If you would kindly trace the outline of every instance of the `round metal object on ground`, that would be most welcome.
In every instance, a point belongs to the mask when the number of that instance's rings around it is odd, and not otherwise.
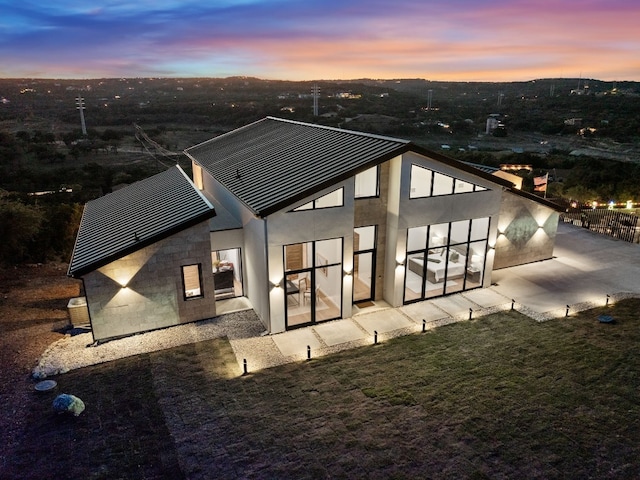
[[[52,390],[57,387],[57,382],[53,380],[45,380],[38,382],[35,386],[35,390],[38,392],[47,392]]]

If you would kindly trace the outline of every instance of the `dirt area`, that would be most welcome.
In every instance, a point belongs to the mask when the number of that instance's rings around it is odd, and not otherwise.
[[[0,466],[2,466],[15,444],[15,440],[22,427],[26,409],[29,404],[27,397],[33,395],[33,387],[36,382],[30,375],[40,356],[49,345],[64,336],[64,331],[69,325],[67,306],[69,299],[80,294],[81,283],[66,276],[67,264],[47,264],[22,266],[6,269],[0,269],[0,403],[4,406],[0,421]]]

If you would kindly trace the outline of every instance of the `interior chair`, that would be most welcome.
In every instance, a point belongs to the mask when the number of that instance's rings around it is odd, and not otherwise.
[[[299,295],[302,296],[302,302],[300,303],[304,304],[308,296],[309,300],[310,298],[310,291],[311,293],[309,280],[306,276],[299,279],[298,285],[299,291]]]
[[[312,295],[311,289],[309,289],[304,292],[304,297],[303,297],[305,304],[307,299],[310,301],[311,301],[311,293]],[[316,287],[315,292],[315,296],[316,304],[317,304],[319,292],[320,287]]]

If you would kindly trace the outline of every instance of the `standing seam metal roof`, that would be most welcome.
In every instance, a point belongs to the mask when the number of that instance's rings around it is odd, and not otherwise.
[[[211,174],[214,178],[235,195],[256,215],[265,216],[313,193],[349,177],[373,165],[402,153],[408,148],[409,141],[352,131],[268,117],[254,123],[185,150],[187,154]]]
[[[80,276],[163,238],[215,215],[214,207],[195,186],[178,165],[163,172],[87,203],[84,209],[68,272],[72,276]]]

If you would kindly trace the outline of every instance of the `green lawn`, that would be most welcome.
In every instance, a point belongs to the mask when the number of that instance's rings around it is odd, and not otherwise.
[[[634,300],[540,324],[516,312],[506,312],[326,357],[241,376],[229,344],[223,340],[209,341],[75,371],[58,377],[58,392],[74,393],[85,401],[88,409],[77,419],[51,414],[50,398],[34,395],[31,419],[11,464],[5,467],[10,478],[39,478],[46,471],[59,478],[270,478],[408,478],[640,478],[640,356],[636,353],[640,342],[639,299]],[[605,312],[616,319],[615,324],[601,324],[596,317]]]

